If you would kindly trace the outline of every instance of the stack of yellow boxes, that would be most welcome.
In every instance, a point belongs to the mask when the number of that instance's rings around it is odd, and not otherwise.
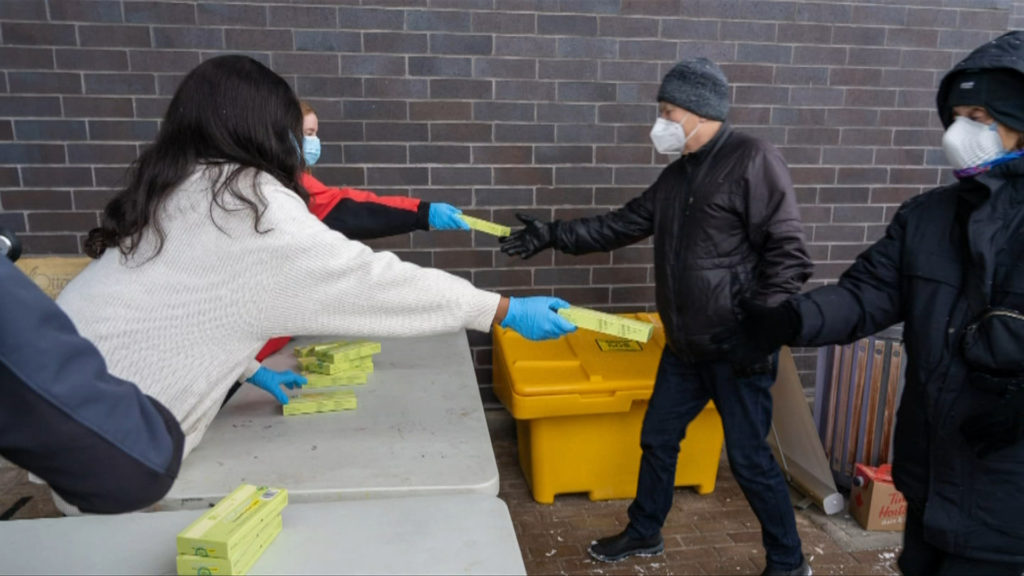
[[[308,380],[303,390],[357,385],[366,384],[368,375],[374,371],[372,356],[381,350],[381,342],[363,341],[337,341],[296,348],[294,350],[298,360],[300,371]],[[288,415],[307,414],[343,410],[351,410],[356,408],[356,398],[353,391],[345,389],[319,393],[305,394],[292,398],[288,404],[283,406],[283,414]]]
[[[177,535],[177,574],[182,575],[245,575],[282,529],[281,513],[287,503],[287,491],[283,489],[242,484]]]

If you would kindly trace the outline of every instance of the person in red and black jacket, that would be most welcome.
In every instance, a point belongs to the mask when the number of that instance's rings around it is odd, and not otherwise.
[[[320,156],[320,142],[318,136],[318,120],[315,110],[306,103],[302,101],[303,123],[303,155],[307,168],[300,181],[310,194],[310,211],[331,228],[352,239],[363,240],[395,235],[420,230],[469,230],[468,225],[459,217],[461,210],[449,204],[423,201],[419,199],[400,196],[379,196],[371,192],[348,187],[338,188],[326,186],[310,173]]]
[[[379,196],[373,192],[347,187],[338,188],[327,186],[312,175],[312,168],[319,159],[321,147],[318,135],[318,118],[314,109],[307,102],[300,102],[303,115],[303,134],[302,151],[306,167],[300,182],[310,194],[309,210],[332,229],[340,232],[350,239],[365,240],[401,234],[419,230],[469,230],[468,226],[459,216],[462,211],[448,203],[433,202],[402,196]],[[271,339],[257,355],[257,360],[261,361],[281,349],[290,341],[290,336]]]

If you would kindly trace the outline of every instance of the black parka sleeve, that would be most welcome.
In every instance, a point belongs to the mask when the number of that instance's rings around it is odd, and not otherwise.
[[[654,227],[655,197],[658,181],[652,186],[620,208],[605,214],[565,221],[554,221],[553,226],[553,238],[554,248],[569,254],[582,254],[601,251],[609,251],[638,242],[653,234]]]
[[[794,301],[802,321],[802,329],[797,344],[812,346],[846,343],[868,336],[903,321],[901,271],[906,229],[908,205],[914,200],[902,206],[887,228],[885,236],[859,255],[853,265],[841,276],[837,285],[822,287],[796,297]]]

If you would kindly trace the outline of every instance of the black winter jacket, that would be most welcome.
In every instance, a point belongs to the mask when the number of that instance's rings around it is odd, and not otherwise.
[[[1014,563],[1024,562],[1024,442],[979,458],[968,448],[959,429],[965,416],[998,399],[967,385],[968,370],[960,350],[963,333],[973,316],[964,294],[965,281],[977,279],[993,305],[1024,310],[1024,158],[1019,158],[978,176],[925,193],[905,203],[896,214],[884,237],[862,254],[836,285],[813,290],[794,299],[803,322],[799,345],[819,345],[849,342],[903,321],[907,359],[906,383],[898,412],[894,443],[894,481],[911,503],[924,509],[925,538],[938,548],[957,555]],[[998,40],[972,55],[967,68],[1006,67],[1007,45]],[[1017,40],[1015,69],[1024,74],[1024,51]]]
[[[667,342],[678,355],[693,360],[722,359],[722,353],[710,340],[711,334],[738,324],[741,300],[747,298],[760,303],[777,303],[797,292],[810,275],[813,267],[805,248],[803,230],[788,170],[780,154],[770,144],[735,130],[724,123],[710,142],[666,167],[652,186],[623,207],[603,215],[554,223],[554,248],[572,254],[607,251],[640,241],[653,234],[657,307],[666,329]]]

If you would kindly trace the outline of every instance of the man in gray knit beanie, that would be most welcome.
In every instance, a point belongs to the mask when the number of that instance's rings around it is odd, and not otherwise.
[[[707,119],[721,121],[725,121],[729,108],[729,91],[727,77],[716,64],[705,58],[700,57],[679,62],[664,77],[657,96],[657,101],[668,102]]]
[[[772,419],[772,388],[778,353],[756,357],[741,356],[718,342],[718,332],[734,330],[748,309],[775,304],[800,291],[813,267],[806,250],[797,204],[786,164],[777,150],[765,141],[733,129],[728,125],[729,89],[725,74],[711,60],[697,58],[681,61],[666,74],[658,92],[658,118],[649,136],[658,152],[673,158],[652,186],[620,208],[604,214],[563,221],[544,222],[525,215],[517,215],[525,226],[500,240],[503,253],[528,258],[549,247],[573,255],[621,248],[653,235],[656,304],[664,326],[666,342],[640,434],[642,452],[635,498],[628,510],[629,524],[621,533],[593,541],[587,552],[597,560],[611,562],[632,556],[658,554],[665,550],[661,530],[672,505],[677,465],[686,428],[712,402],[721,420],[731,469],[761,525],[766,558],[764,575],[810,575],[811,569],[803,554],[786,482],[766,441]]]

